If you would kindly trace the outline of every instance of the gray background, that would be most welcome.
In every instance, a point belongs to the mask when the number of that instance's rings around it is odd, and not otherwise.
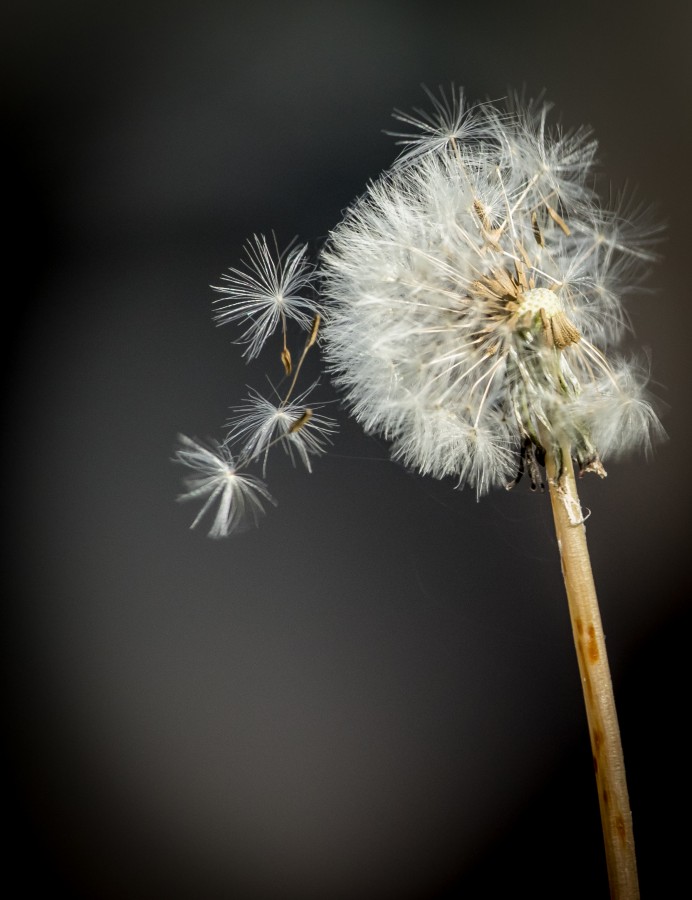
[[[316,250],[345,207],[393,158],[390,110],[426,104],[419,85],[463,84],[471,98],[501,97],[512,85],[547,91],[567,125],[593,124],[606,170],[617,186],[629,181],[669,225],[662,262],[629,307],[637,338],[648,349],[670,439],[653,458],[612,464],[607,482],[584,481],[583,500],[593,511],[588,530],[620,711],[644,897],[670,897],[682,874],[683,839],[672,820],[690,806],[686,743],[690,484],[690,11],[684,2],[555,4],[475,3],[63,2],[10,3],[2,40],[3,92],[9,123],[6,342],[5,518],[8,551],[6,776],[11,792],[11,865],[26,889],[89,898],[487,898],[525,891],[534,898],[607,897],[588,739],[547,497],[499,491],[477,504],[472,493],[408,474],[334,406],[343,427],[311,477],[276,456],[268,478],[279,503],[258,529],[221,543],[187,529],[195,510],[175,503],[180,473],[169,461],[177,432],[220,436],[230,406],[264,379],[265,364],[245,368],[229,330],[212,327],[210,290],[251,233],[275,230],[281,244],[298,235]]]

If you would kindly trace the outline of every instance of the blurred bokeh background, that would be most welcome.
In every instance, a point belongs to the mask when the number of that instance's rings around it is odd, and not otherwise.
[[[668,225],[663,261],[629,307],[638,344],[647,348],[669,438],[654,456],[611,465],[607,482],[584,481],[583,492],[628,766],[643,897],[672,897],[684,870],[684,818],[690,802],[686,721],[689,714],[690,317],[690,6],[680,0],[542,5],[414,2],[111,2],[29,0],[6,4],[1,57],[7,161],[4,454],[6,535],[4,772],[10,801],[8,882],[18,876],[21,896],[267,900],[477,898],[607,898],[598,813],[578,675],[547,500],[525,488],[484,498],[404,472],[333,405],[342,429],[310,477],[276,455],[268,482],[279,503],[258,529],[219,543],[187,528],[196,510],[175,503],[181,473],[170,462],[177,432],[220,438],[229,407],[264,379],[265,366],[244,366],[230,330],[213,328],[209,285],[236,262],[246,236],[274,229],[282,245],[297,234],[317,250],[347,204],[393,159],[390,110],[426,104],[420,85],[462,84],[471,98],[502,97],[510,86],[548,92],[566,125],[592,124],[605,168],[616,187],[628,181]]]

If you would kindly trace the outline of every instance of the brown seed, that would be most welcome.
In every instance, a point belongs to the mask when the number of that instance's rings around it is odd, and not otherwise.
[[[310,348],[316,341],[321,322],[321,317],[319,313],[317,313],[312,323],[311,328],[306,346],[306,349]]]
[[[539,246],[544,247],[545,245],[543,236],[538,222],[537,215],[535,211],[533,211],[531,217],[531,221],[534,237],[536,241]]]
[[[301,415],[291,426],[289,430],[289,434],[295,433],[305,426],[313,416],[313,409],[306,409]]]

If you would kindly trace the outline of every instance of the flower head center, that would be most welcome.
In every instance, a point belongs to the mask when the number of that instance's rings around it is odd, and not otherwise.
[[[581,334],[566,315],[562,304],[556,293],[546,288],[532,288],[520,294],[518,298],[518,307],[519,321],[529,330],[539,330],[547,344],[560,350],[580,340]]]
[[[563,307],[556,293],[548,289],[539,287],[530,289],[520,294],[519,298],[519,314],[535,316],[540,314],[541,310],[544,310],[546,315],[550,318],[559,313],[563,312]]]

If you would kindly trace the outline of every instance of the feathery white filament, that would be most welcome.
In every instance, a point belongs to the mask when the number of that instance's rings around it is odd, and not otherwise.
[[[205,497],[205,502],[190,527],[194,528],[214,503],[219,503],[208,535],[214,538],[224,537],[232,532],[241,530],[250,522],[256,524],[264,511],[264,502],[275,502],[262,481],[254,476],[239,472],[229,449],[224,446],[214,445],[208,448],[184,435],[178,435],[181,446],[175,453],[174,460],[184,465],[193,472],[184,479],[188,490],[177,498],[181,501]]]
[[[220,276],[226,284],[212,288],[223,295],[215,302],[221,304],[214,316],[219,325],[237,322],[247,323],[247,328],[237,341],[248,344],[244,354],[251,360],[258,355],[269,336],[282,324],[285,330],[286,320],[295,320],[302,328],[308,328],[319,308],[309,291],[315,274],[305,257],[307,245],[294,247],[282,254],[277,250],[272,255],[265,237],[255,235],[245,246],[245,269],[230,268],[230,274]]]

